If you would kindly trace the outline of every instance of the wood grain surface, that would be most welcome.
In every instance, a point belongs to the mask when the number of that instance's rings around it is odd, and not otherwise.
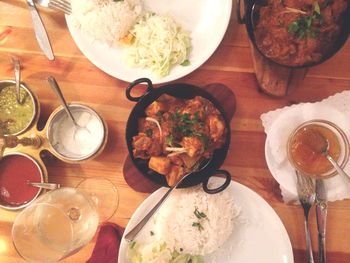
[[[62,14],[40,8],[40,12],[50,37],[56,58],[53,62],[48,61],[39,48],[35,38],[30,15],[24,0],[0,0],[0,7],[0,79],[14,79],[13,68],[10,59],[11,54],[18,56],[23,64],[22,79],[38,95],[41,105],[41,123],[45,123],[50,114],[59,104],[46,79],[48,75],[53,75],[59,83],[68,101],[80,101],[91,106],[101,114],[108,124],[109,132],[108,143],[103,153],[95,159],[84,164],[74,165],[51,159],[47,160],[47,167],[49,175],[49,181],[59,183],[64,186],[74,186],[85,177],[95,176],[109,178],[118,187],[120,200],[117,212],[110,221],[125,226],[135,210],[149,194],[138,192],[129,187],[123,176],[123,165],[127,155],[127,150],[124,137],[125,125],[130,111],[135,104],[125,99],[125,89],[128,84],[106,74],[93,65],[79,50],[73,41]],[[266,137],[260,119],[262,113],[298,102],[315,102],[334,94],[350,88],[350,41],[330,60],[309,70],[303,82],[294,90],[285,97],[279,99],[270,97],[258,91],[258,85],[255,77],[248,38],[244,26],[237,25],[233,9],[230,23],[224,39],[210,59],[194,72],[178,81],[204,86],[211,83],[221,83],[229,87],[235,93],[237,101],[235,115],[231,122],[231,142],[229,154],[222,168],[229,170],[233,176],[233,180],[245,185],[255,191],[271,205],[284,223],[291,241],[296,263],[306,263],[302,208],[295,205],[287,205],[282,202],[279,186],[267,168],[264,151]],[[330,263],[350,263],[350,200],[333,202],[329,204],[327,227],[327,258]],[[16,213],[0,209],[0,262],[8,263],[23,262],[14,249],[11,240],[11,229]],[[90,257],[96,238],[76,254],[62,261],[67,263],[84,262]],[[313,208],[310,215],[313,249],[317,258],[317,233],[315,212]],[[10,32],[6,38],[1,32]]]

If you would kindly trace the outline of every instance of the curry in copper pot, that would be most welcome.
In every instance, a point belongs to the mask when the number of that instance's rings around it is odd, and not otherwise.
[[[169,186],[173,186],[184,174],[197,170],[200,165],[211,157],[215,149],[222,147],[225,142],[227,132],[224,121],[220,113],[210,101],[198,95],[192,99],[180,99],[164,94],[146,108],[145,117],[138,119],[138,134],[134,136],[132,141],[134,157],[149,160],[148,166],[152,170],[165,176]]]
[[[329,52],[338,38],[343,26],[343,16],[347,8],[348,4],[346,0],[267,0],[267,5],[257,6],[257,15],[255,21],[255,39],[258,49],[267,57],[280,64],[291,66],[301,66],[319,62],[323,56]]]

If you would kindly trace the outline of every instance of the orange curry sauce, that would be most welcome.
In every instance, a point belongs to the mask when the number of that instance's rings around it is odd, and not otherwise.
[[[339,158],[341,150],[339,142],[337,136],[329,129],[325,127],[316,124],[312,124],[301,128],[303,129],[298,130],[291,140],[290,149],[290,154],[293,161],[297,168],[301,171],[307,174],[319,175],[330,171],[333,167],[324,155],[320,152],[315,152],[310,146],[310,140],[312,140],[314,133],[311,131],[317,131],[327,139],[329,144],[329,148],[328,152],[331,157],[335,160]]]

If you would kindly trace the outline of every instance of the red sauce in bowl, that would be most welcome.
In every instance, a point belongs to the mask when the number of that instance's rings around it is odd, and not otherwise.
[[[41,171],[36,163],[28,157],[22,155],[16,154],[4,156],[0,163],[0,204],[7,207],[15,207],[20,206],[29,202],[34,199],[40,190],[39,188],[28,185],[27,182],[28,180],[34,182],[41,182]]]

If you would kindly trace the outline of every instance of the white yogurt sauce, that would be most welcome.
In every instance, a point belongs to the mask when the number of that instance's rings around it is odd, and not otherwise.
[[[59,117],[54,119],[55,123],[52,124],[51,133],[52,142],[51,143],[55,150],[66,157],[77,159],[94,154],[102,144],[104,135],[104,128],[102,122],[97,115],[84,108],[72,108],[71,111],[79,127],[75,126],[73,122],[65,112],[61,113]]]

